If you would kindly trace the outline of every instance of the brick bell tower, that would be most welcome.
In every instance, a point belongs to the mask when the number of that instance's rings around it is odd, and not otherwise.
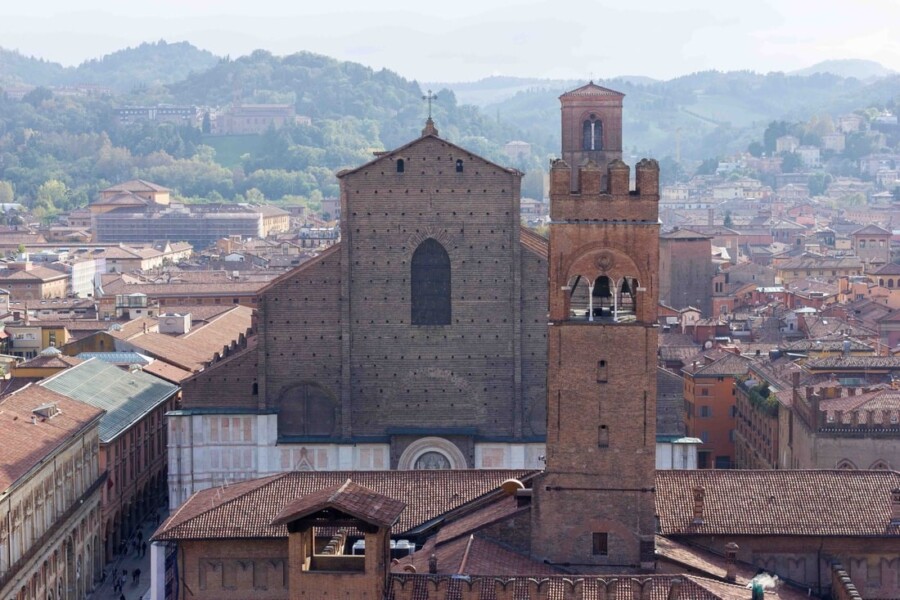
[[[630,169],[621,159],[621,119],[622,95],[591,83],[561,96],[564,159],[553,162],[550,177],[550,210],[547,447],[545,471],[534,484],[531,550],[533,557],[579,573],[638,572],[654,569],[655,506],[654,501],[659,225],[658,221],[659,173],[657,161],[645,159],[636,165],[636,189],[630,190]],[[602,143],[596,148],[598,132]]]

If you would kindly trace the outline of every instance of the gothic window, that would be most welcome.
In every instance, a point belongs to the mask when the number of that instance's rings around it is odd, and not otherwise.
[[[305,383],[293,387],[284,392],[278,402],[278,430],[279,436],[291,435],[308,436],[323,436],[333,434],[336,424],[336,403],[330,393],[320,385],[313,383]]]
[[[596,150],[602,150],[602,123],[595,115],[591,114],[589,119],[583,122],[583,150],[593,151]]]
[[[842,470],[855,470],[857,469],[856,465],[852,462],[846,459],[843,459],[837,463],[837,469]]]
[[[461,159],[457,159],[455,164],[456,172],[458,173],[462,173],[464,169],[463,161]]]
[[[403,173],[405,170],[405,163],[403,159],[398,159],[396,162],[396,169],[397,173]]]
[[[411,270],[411,321],[413,325],[449,325],[451,321],[451,272],[449,255],[441,244],[432,238],[428,238],[419,245],[412,257]]]

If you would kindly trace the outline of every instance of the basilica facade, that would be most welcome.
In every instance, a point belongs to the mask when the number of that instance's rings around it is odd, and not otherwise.
[[[430,118],[420,137],[357,168],[341,172],[341,241],[312,260],[274,281],[260,293],[255,336],[244,351],[214,365],[184,383],[183,409],[169,414],[170,502],[177,506],[196,490],[289,470],[381,469],[542,468],[546,430],[547,318],[547,240],[520,226],[519,203],[521,172],[490,162],[440,137]]]

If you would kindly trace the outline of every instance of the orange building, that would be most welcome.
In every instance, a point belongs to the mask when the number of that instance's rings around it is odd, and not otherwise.
[[[719,359],[703,364],[696,363],[683,369],[684,379],[684,396],[686,404],[687,435],[703,440],[698,453],[698,468],[731,468],[734,464],[735,453],[734,448],[736,398],[735,385],[737,376],[746,374],[751,361],[739,355],[729,353]]]

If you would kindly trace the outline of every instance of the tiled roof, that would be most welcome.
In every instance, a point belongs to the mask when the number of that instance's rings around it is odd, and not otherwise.
[[[549,248],[547,239],[542,236],[523,226],[520,229],[520,242],[524,248],[525,248],[545,259],[548,257]]]
[[[694,377],[738,375],[746,373],[749,367],[751,360],[730,352],[727,352],[724,356],[708,365],[702,366],[693,372]]]
[[[29,360],[16,365],[15,369],[30,368],[56,368],[65,369],[82,363],[84,359],[59,354],[50,356],[43,355],[39,355]]]
[[[106,411],[100,423],[100,438],[104,443],[113,439],[178,391],[178,387],[170,383],[138,370],[131,372],[121,369],[115,365],[95,359],[91,359],[43,381],[38,385]]]
[[[198,372],[214,359],[216,354],[220,354],[251,327],[252,308],[236,305],[228,311],[212,318],[208,323],[192,329],[186,335],[174,336],[155,332],[128,334],[123,331],[110,333],[140,352],[157,358],[184,370]]]
[[[900,275],[900,264],[894,263],[888,263],[883,266],[871,274],[875,275]]]
[[[871,224],[864,227],[858,229],[852,232],[851,235],[892,235],[891,231],[885,229],[873,224]]]
[[[38,281],[45,282],[68,278],[68,273],[59,271],[38,265],[36,265],[27,270],[0,269],[0,281],[7,281],[11,282],[24,281]]]
[[[561,97],[576,96],[587,96],[591,97],[596,96],[615,96],[622,97],[625,95],[620,92],[600,86],[590,81],[589,83],[573,90],[563,93]]]
[[[171,190],[162,186],[140,179],[134,179],[114,185],[102,190],[104,192],[127,191],[132,192],[170,192]]]
[[[157,360],[144,367],[144,371],[165,380],[178,385],[193,374],[191,372],[167,363],[162,360]]]
[[[104,411],[92,406],[76,401],[39,386],[29,385],[0,399],[0,438],[2,442],[2,458],[0,462],[0,495],[7,490],[21,477],[60,447],[70,442],[71,438],[93,421],[100,418]],[[49,419],[37,419],[32,424],[32,411],[39,406],[53,403],[59,408],[60,413]]]
[[[816,256],[799,256],[780,263],[776,268],[781,271],[805,270],[818,269],[862,269],[863,263],[856,256],[846,257],[817,257]]]
[[[404,573],[411,566],[419,573],[428,573],[430,556],[434,555],[437,559],[437,575],[463,574],[469,576],[500,576],[504,577],[525,576],[545,576],[560,575],[560,571],[547,564],[533,559],[526,555],[515,552],[489,540],[475,535],[468,535],[445,543],[436,543],[434,538],[429,539],[421,549],[409,556],[402,559],[390,569],[394,573]]]
[[[312,493],[339,485],[348,479],[377,493],[408,504],[393,529],[394,534],[404,533],[499,488],[506,479],[522,477],[531,472],[523,470],[446,470],[442,471],[315,471],[291,472],[198,492],[185,502],[153,535],[158,540],[225,538],[280,538],[288,535],[285,525],[273,526],[272,522],[287,504]]]
[[[822,370],[861,369],[870,368],[881,369],[900,370],[900,356],[844,356],[830,356],[807,362],[806,365],[807,369],[820,371]]]
[[[708,240],[712,238],[711,236],[693,231],[689,229],[679,229],[666,233],[660,234],[660,240]]]
[[[299,498],[285,505],[272,522],[274,526],[287,524],[323,510],[332,508],[370,524],[386,527],[394,526],[406,506],[405,502],[378,493],[370,489],[355,483],[349,477],[344,483],[337,486],[316,491]]]
[[[891,471],[805,470],[724,471],[716,470],[670,470],[656,472],[656,506],[661,534],[666,535],[781,535],[804,536],[887,536],[900,538],[900,525],[891,526],[891,490],[900,486],[900,473]],[[697,486],[704,488],[703,524],[693,524],[694,490]]]

